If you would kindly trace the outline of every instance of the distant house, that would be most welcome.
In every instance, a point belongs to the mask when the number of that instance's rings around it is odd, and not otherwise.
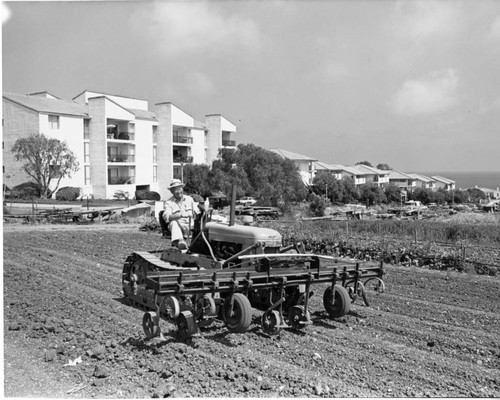
[[[346,166],[338,164],[329,164],[317,161],[313,163],[316,172],[319,171],[327,171],[333,175],[337,180],[346,179],[351,179],[354,183],[357,186],[368,183],[373,183],[382,187],[389,183],[389,175],[390,171],[386,171],[360,164],[353,166]]]
[[[447,191],[454,190],[455,190],[455,181],[439,176],[433,176],[431,177],[435,182],[435,189],[437,190],[442,188],[443,189]]]
[[[318,161],[317,161],[313,163],[315,174],[319,171],[326,171],[332,174],[335,178],[339,180],[342,179],[342,170],[343,166],[342,165],[334,164],[329,164]]]
[[[362,164],[358,164],[353,167],[365,174],[365,183],[373,183],[381,187],[386,186],[389,182],[389,175],[391,171],[385,170],[381,170],[377,168],[369,166]]]
[[[292,160],[298,168],[301,177],[305,185],[309,186],[312,185],[312,182],[315,175],[315,167],[314,163],[318,161],[318,160],[311,157],[281,149],[271,149],[269,150],[277,154],[283,158]]]
[[[423,175],[417,174],[407,174],[415,180],[415,187],[420,188],[434,190],[435,188],[435,181],[431,178]]]
[[[389,182],[397,186],[402,190],[409,191],[411,192],[416,186],[416,181],[411,175],[395,170],[391,170],[389,174]]]

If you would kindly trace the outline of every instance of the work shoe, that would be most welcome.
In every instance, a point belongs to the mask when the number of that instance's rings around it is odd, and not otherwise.
[[[183,250],[187,249],[187,245],[185,241],[181,240],[179,240],[177,244],[177,248],[181,250]]]

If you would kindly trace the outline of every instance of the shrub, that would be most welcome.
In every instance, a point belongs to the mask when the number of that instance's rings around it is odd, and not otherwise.
[[[120,190],[116,190],[113,195],[113,199],[121,201],[128,200],[129,198],[129,193],[125,191]]]
[[[325,211],[326,206],[327,204],[325,199],[324,198],[313,193],[312,195],[311,193],[311,201],[310,206],[309,208],[311,213],[315,216],[323,216]]]
[[[154,191],[144,190],[137,190],[135,193],[136,200],[150,200],[159,201],[162,199],[161,198],[160,194]]]
[[[41,193],[41,189],[39,185],[33,182],[26,182],[21,184],[14,187],[11,192],[13,198],[28,200],[40,197]]]
[[[55,197],[57,200],[64,201],[73,201],[77,199],[79,197],[80,193],[80,189],[76,187],[63,187],[57,191]]]

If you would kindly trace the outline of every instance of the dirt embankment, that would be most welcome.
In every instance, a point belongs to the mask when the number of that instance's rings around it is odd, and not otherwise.
[[[412,267],[387,266],[387,293],[373,298],[371,309],[357,303],[350,314],[338,320],[329,320],[322,306],[323,287],[316,287],[311,306],[313,323],[302,332],[285,329],[277,338],[264,335],[258,322],[259,312],[254,313],[254,323],[248,332],[241,334],[228,333],[222,322],[217,322],[193,338],[183,341],[176,338],[173,325],[163,324],[167,341],[145,341],[141,325],[143,312],[124,304],[121,294],[121,271],[124,260],[132,251],[162,249],[166,243],[159,234],[139,232],[136,225],[95,225],[90,227],[39,225],[4,225],[4,334],[5,396],[88,398],[125,398],[174,396],[219,397],[308,397],[312,396],[335,397],[415,397],[500,397],[500,279],[496,277],[433,271]]]

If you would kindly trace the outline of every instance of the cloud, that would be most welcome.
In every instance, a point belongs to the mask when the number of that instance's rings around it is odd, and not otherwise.
[[[495,40],[500,40],[500,15],[498,15],[492,23],[488,32],[487,37],[488,39]]]
[[[407,80],[393,97],[392,104],[393,109],[397,114],[408,115],[428,114],[448,109],[457,103],[457,92],[459,84],[459,79],[455,71],[451,69],[448,69],[434,72],[418,80]]]
[[[237,15],[223,15],[217,8],[217,3],[210,3],[206,1],[169,2],[154,2],[152,8],[147,8],[150,12],[144,13],[133,21],[138,29],[142,30],[146,28],[156,41],[162,43],[162,47],[169,54],[175,55],[187,52],[195,53],[201,50],[213,49],[214,54],[222,50],[237,47],[258,49],[260,45],[260,35],[257,25],[250,19]]]
[[[3,25],[7,23],[10,19],[12,14],[10,9],[3,1],[2,3],[2,23]]]
[[[396,3],[396,22],[394,28],[399,35],[414,40],[436,39],[438,37],[446,36],[455,34],[461,28],[461,13],[458,4],[450,1],[446,2],[442,1],[411,1],[403,0]]]
[[[199,95],[211,95],[215,93],[216,87],[207,75],[200,72],[192,72],[187,75],[187,80],[186,84],[190,91]]]

